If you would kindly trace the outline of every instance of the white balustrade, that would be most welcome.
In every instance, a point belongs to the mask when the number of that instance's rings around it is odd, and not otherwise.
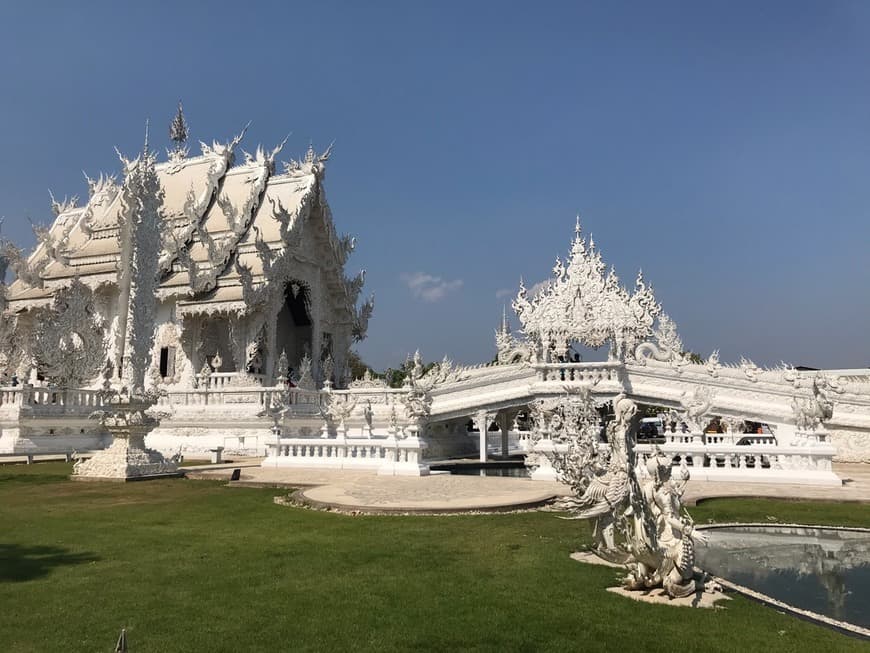
[[[786,446],[770,443],[737,444],[733,443],[688,443],[669,442],[660,445],[638,444],[635,451],[643,461],[657,450],[671,458],[675,466],[685,463],[689,469],[691,480],[706,481],[776,483],[792,483],[838,486],[843,482],[832,472],[832,460],[835,450],[830,446]]]
[[[686,441],[671,440],[661,444],[639,443],[634,448],[641,462],[658,451],[671,458],[675,469],[685,463],[693,481],[706,481],[760,483],[789,483],[838,487],[843,483],[832,470],[832,459],[836,449],[826,444],[813,444],[805,446],[780,445],[769,441],[745,444],[704,442],[700,434],[669,434]],[[549,463],[541,460],[541,454],[546,458],[568,452],[568,444],[542,438],[526,447],[527,456],[543,464],[531,475],[533,479],[556,480]],[[770,440],[772,435],[736,434],[749,438]],[[609,447],[607,443],[599,443],[599,453],[606,454]]]
[[[173,408],[190,407],[198,407],[212,405],[248,404],[258,406],[260,410],[271,404],[272,394],[285,392],[277,387],[233,387],[225,384],[216,389],[210,387],[191,389],[176,390],[172,389],[159,399],[159,405]],[[297,388],[291,388],[286,392],[291,407],[289,413],[316,413],[321,401],[321,392],[314,390],[305,390]]]
[[[622,364],[618,362],[579,362],[577,363],[542,363],[533,365],[537,372],[539,380],[547,382],[576,382],[592,384],[597,384],[603,382],[620,382],[620,373],[623,368]]]
[[[75,389],[68,389],[49,387],[16,386],[0,388],[0,409],[4,412],[16,412],[26,407],[30,414],[37,417],[43,415],[69,415],[74,416],[87,415],[105,404],[106,398],[99,390]]]
[[[261,374],[251,374],[236,372],[214,372],[206,377],[201,378],[201,383],[203,383],[211,390],[221,390],[229,386],[246,387],[261,387],[265,377]]]
[[[20,406],[22,399],[22,391],[21,387],[4,387],[0,389],[0,407]]]
[[[266,467],[290,467],[323,468],[342,470],[374,470],[383,475],[428,475],[428,467],[421,462],[425,443],[416,438],[396,439],[391,437],[385,438],[302,438],[280,437],[267,444],[268,454],[261,466]]]

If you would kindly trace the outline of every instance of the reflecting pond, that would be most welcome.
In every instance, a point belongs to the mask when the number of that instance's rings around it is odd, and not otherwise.
[[[784,526],[735,526],[703,530],[709,538],[707,546],[701,545],[696,548],[697,565],[706,571],[801,609],[810,611],[866,628],[870,627],[870,531]]]
[[[448,463],[431,465],[430,469],[434,471],[447,471],[452,475],[465,475],[480,476],[528,478],[530,475],[529,471],[522,462],[517,463]]]

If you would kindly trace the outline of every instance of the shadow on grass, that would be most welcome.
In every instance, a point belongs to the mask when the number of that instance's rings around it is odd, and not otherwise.
[[[98,557],[90,553],[73,553],[66,549],[54,546],[23,546],[15,544],[0,544],[0,582],[18,582],[31,580],[48,575],[52,569],[61,566],[81,564],[98,561]]]

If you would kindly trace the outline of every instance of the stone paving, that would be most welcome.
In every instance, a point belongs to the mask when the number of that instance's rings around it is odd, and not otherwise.
[[[213,478],[228,479],[234,467],[241,467],[241,484],[271,484],[289,487],[304,488],[303,496],[312,502],[347,509],[378,511],[461,511],[510,509],[538,505],[566,492],[565,487],[555,482],[536,482],[521,478],[464,476],[437,473],[422,477],[378,476],[373,472],[280,468],[245,467],[228,465],[221,469],[191,468],[185,470],[191,478]]]
[[[228,479],[234,468],[242,468],[240,484],[267,485],[302,488],[304,497],[312,502],[341,508],[377,511],[456,511],[487,510],[531,507],[568,492],[562,484],[519,478],[466,476],[435,474],[425,477],[394,477],[378,476],[371,472],[259,467],[257,459],[240,459],[233,463],[184,468],[191,478]],[[685,497],[690,506],[700,499],[716,497],[760,497],[870,502],[870,465],[852,464],[834,464],[834,471],[847,482],[839,488],[768,484],[689,482]]]

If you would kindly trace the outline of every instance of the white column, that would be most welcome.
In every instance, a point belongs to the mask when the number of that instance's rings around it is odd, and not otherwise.
[[[502,457],[507,458],[509,454],[509,433],[511,421],[510,415],[506,411],[501,413],[499,421],[501,432],[501,453]]]
[[[482,462],[486,462],[487,456],[487,437],[488,427],[493,416],[485,411],[479,411],[473,418],[474,425],[479,431],[479,439],[480,445],[479,460]]]

